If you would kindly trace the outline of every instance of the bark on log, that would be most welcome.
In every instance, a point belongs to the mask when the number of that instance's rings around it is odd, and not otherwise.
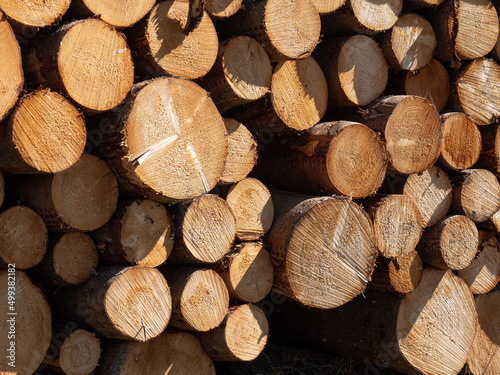
[[[213,20],[217,20],[227,18],[234,15],[235,13],[239,11],[243,4],[243,0],[205,0],[205,9],[210,15]]]
[[[0,370],[5,374],[32,374],[42,362],[50,344],[51,336],[51,313],[50,308],[43,294],[30,280],[24,272],[16,271],[9,267],[9,270],[0,270],[0,312],[5,319],[0,326],[0,347],[4,353],[0,360]]]
[[[331,197],[311,197],[298,194],[274,191],[272,196],[275,207],[275,221],[266,239],[275,265],[274,291],[307,306],[325,309],[336,307],[348,302],[364,290],[374,269],[377,252],[371,220],[361,207],[354,203],[349,198]]]
[[[213,362],[203,349],[198,339],[190,334],[180,332],[178,333],[165,333],[145,343],[120,341],[110,341],[105,344],[101,364],[97,370],[100,375],[107,375],[111,372],[115,375],[139,375],[168,374],[172,372],[184,375],[216,375]]]
[[[417,96],[387,96],[372,103],[364,113],[366,125],[375,131],[381,131],[384,135],[389,161],[396,171],[406,174],[422,172],[431,166],[438,159],[442,144],[442,136],[441,123],[438,112],[428,100]]]
[[[273,266],[268,252],[263,244],[258,242],[248,242],[237,246],[235,251],[222,260],[222,267],[217,270],[225,282],[231,298],[238,301],[256,303],[262,300],[268,295],[272,288],[274,275]]]
[[[164,206],[154,201],[141,199],[129,202],[119,207],[107,224],[91,234],[97,245],[100,256],[100,261],[104,264],[129,264],[150,267],[156,267],[165,262],[172,251],[174,240],[173,220]]]
[[[31,209],[21,206],[15,206],[3,211],[0,215],[0,259],[3,264],[15,264],[16,268],[22,270],[33,267],[42,261],[47,249],[48,241],[48,234],[47,229],[41,217]]]
[[[75,288],[63,288],[54,294],[52,304],[54,312],[61,320],[78,322],[90,328],[103,337],[129,340],[146,341],[162,333],[170,320],[172,302],[169,287],[161,273],[156,268],[111,266],[99,269],[96,274],[86,283]]]
[[[344,121],[339,121],[318,124],[301,135],[281,136],[261,149],[259,153],[259,160],[254,173],[265,182],[278,188],[305,191],[317,194],[340,194],[360,198],[375,194],[384,181],[387,164],[387,154],[383,142],[377,134],[365,126],[359,123]]]
[[[447,271],[429,268],[424,271],[420,285],[411,293],[406,294],[401,298],[398,294],[369,291],[352,302],[336,309],[326,310],[307,310],[293,303],[283,303],[270,318],[273,334],[290,343],[299,342],[301,346],[308,344],[339,355],[354,357],[366,363],[365,373],[377,373],[388,367],[407,374],[450,375],[456,374],[461,370],[465,363],[476,333],[477,317],[473,296],[466,284],[450,270]],[[308,324],[296,324],[303,319],[307,319]]]
[[[496,177],[492,173],[487,170],[481,169],[469,169],[462,171],[459,175],[452,177],[453,189],[453,209],[458,213],[464,214],[472,220],[477,223],[483,222],[491,218],[500,208],[500,185]]]
[[[216,328],[223,321],[229,306],[229,295],[228,290],[222,278],[214,270],[186,267],[177,267],[173,268],[167,268],[162,271],[171,289],[172,299],[172,316],[169,324],[175,328],[203,332]]]
[[[381,45],[388,62],[393,68],[414,71],[425,67],[430,61],[437,43],[433,29],[431,25],[426,19],[419,15],[414,13],[408,13],[400,17],[391,30],[383,34],[380,39]]]
[[[174,248],[169,260],[175,263],[214,263],[218,261],[231,250],[235,238],[236,230],[236,225],[234,216],[229,206],[225,200],[214,195],[204,195],[195,199],[188,204],[182,205],[178,205],[174,217],[176,221],[177,233]]]
[[[328,86],[328,106],[332,108],[343,107],[364,106],[380,96],[386,87],[388,78],[388,67],[387,62],[379,46],[372,38],[362,35],[333,38],[324,40],[318,46],[313,55],[318,62],[324,73]]]
[[[331,13],[337,10],[341,7],[346,3],[346,0],[312,0],[312,1],[316,7],[321,17],[322,16],[323,16]]]
[[[90,231],[95,230],[104,225],[111,217],[116,208],[118,197],[118,188],[116,179],[108,165],[97,157],[90,155],[83,155],[72,167],[53,175],[17,176],[8,181],[10,186],[16,186],[16,194],[27,206],[31,207],[41,216],[49,231],[59,232],[74,231]]]
[[[237,13],[233,16],[219,23],[217,31],[222,40],[237,35],[249,35],[261,44],[269,55],[272,61],[278,61],[284,59],[301,59],[309,56],[319,42],[321,24],[318,11],[313,3],[307,0],[301,0],[290,2],[284,2],[280,0],[265,0],[259,1],[243,0],[244,10]]]
[[[235,183],[245,178],[253,169],[257,161],[257,142],[248,129],[241,123],[233,119],[227,118],[223,120],[226,127],[228,144],[228,152],[223,173],[219,179],[219,183],[226,184],[230,184]]]
[[[64,25],[31,46],[27,52],[24,63],[26,73],[30,75],[34,84],[45,84],[55,91],[65,92],[86,114],[93,114],[109,110],[120,104],[131,89],[134,77],[134,69],[131,54],[124,36],[102,20],[93,18],[72,22]]]
[[[24,76],[22,68],[22,63],[20,46],[6,17],[1,11],[0,13],[0,40],[2,41],[0,44],[0,80],[2,88],[0,95],[0,121],[4,120],[13,108],[23,88],[24,82]]]
[[[218,111],[206,92],[193,82],[175,78],[161,77],[136,85],[125,103],[115,111],[115,117],[110,120],[110,124],[101,152],[121,179],[122,187],[127,190],[131,190],[150,199],[164,203],[172,203],[192,199],[206,193],[214,188],[223,171],[227,153],[227,140],[223,121]]]
[[[209,92],[212,99],[219,110],[224,111],[237,106],[260,99],[268,92],[271,83],[272,69],[269,58],[262,46],[260,46],[256,40],[246,36],[238,36],[234,38],[223,42],[219,46],[218,54],[213,69],[198,83]]]
[[[3,151],[0,155],[0,168],[7,173],[56,173],[71,167],[80,157],[84,151],[86,140],[86,134],[85,121],[74,105],[61,95],[48,89],[42,89],[26,95],[21,99],[7,122],[0,128],[0,147]]]
[[[441,115],[443,138],[443,142],[440,157],[437,162],[444,168],[451,170],[461,170],[471,168],[478,160],[481,154],[482,144],[481,137],[481,133],[478,127],[469,117],[462,113],[456,112]]]
[[[269,332],[269,327],[267,319],[263,311],[251,304],[247,304],[231,308],[220,326],[210,331],[201,333],[199,337],[204,348],[212,359],[219,361],[250,361],[256,358],[262,351],[266,345]]]
[[[426,229],[417,247],[420,256],[424,262],[437,268],[457,270],[461,270],[469,266],[475,257],[478,250],[479,242],[479,237],[478,230],[474,222],[465,216],[459,215],[454,215],[445,218],[432,227]]]
[[[133,53],[136,70],[143,80],[153,77],[166,75],[190,79],[195,79],[204,76],[212,67],[217,57],[218,41],[216,30],[208,14],[204,10],[199,20],[191,31],[186,30],[189,18],[189,0],[168,0],[159,3],[154,7],[148,16],[134,26],[127,34],[129,42]]]
[[[442,170],[435,166],[433,166],[423,172],[410,175],[404,184],[403,193],[412,199],[418,206],[423,219],[424,227],[429,227],[434,225],[448,213],[452,203],[452,186],[448,177]]]

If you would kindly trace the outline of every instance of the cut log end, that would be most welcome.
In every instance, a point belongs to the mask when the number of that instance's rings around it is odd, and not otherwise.
[[[15,264],[17,269],[28,269],[40,263],[44,256],[47,249],[48,239],[48,234],[47,229],[41,217],[32,210],[26,207],[16,206],[8,209],[0,214],[0,252],[0,256],[3,262],[7,264]]]
[[[377,266],[372,277],[372,281],[368,284],[368,288],[385,291],[400,293],[407,293],[411,292],[417,288],[421,280],[423,272],[423,264],[421,258],[415,250],[405,255],[400,256],[392,260],[382,257],[377,258]]]
[[[335,11],[341,7],[346,3],[346,0],[312,0],[312,1],[316,7],[320,15],[320,16],[329,14]]]
[[[212,18],[212,19],[216,20],[220,19],[227,18],[235,14],[242,6],[244,0],[205,0],[205,8]]]
[[[403,6],[403,0],[390,0],[378,2],[374,2],[369,0],[351,0],[350,4],[357,20],[362,25],[373,32],[378,32],[388,30],[394,26],[398,19]]]
[[[120,28],[130,27],[131,26],[140,20],[151,10],[155,3],[155,0],[129,0],[118,2],[106,2],[98,0],[80,0],[84,5],[92,14],[100,16],[99,18],[111,25]]]
[[[53,0],[49,2],[45,1],[35,1],[28,3],[20,3],[15,0],[0,0],[0,8],[6,15],[17,23],[20,29],[20,33],[25,32],[33,28],[41,28],[52,25],[61,19],[69,7],[71,0]]]
[[[101,355],[101,347],[99,339],[92,333],[82,329],[72,332],[64,342],[59,353],[59,363],[61,370],[67,374],[84,375],[91,374],[97,366]]]

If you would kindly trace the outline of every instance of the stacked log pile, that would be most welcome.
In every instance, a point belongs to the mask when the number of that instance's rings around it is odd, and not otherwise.
[[[252,361],[263,351],[269,336],[357,358],[366,364],[365,374],[389,368],[408,374],[453,375],[466,366],[472,374],[497,374],[500,367],[496,286],[500,280],[500,60],[499,11],[490,0],[190,0],[136,1],[58,0],[30,3],[11,0],[0,1],[0,328],[0,373],[129,374],[215,374],[214,361]]]

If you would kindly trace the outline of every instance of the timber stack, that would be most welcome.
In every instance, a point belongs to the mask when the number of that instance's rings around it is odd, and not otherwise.
[[[3,321],[0,331],[0,373],[147,375],[155,373],[215,374],[219,361],[252,361],[263,352],[269,337],[291,344],[306,345],[364,361],[366,374],[390,368],[405,374],[455,375],[466,366],[472,375],[500,373],[499,330],[500,234],[500,6],[489,0],[127,0],[114,2],[94,0],[59,0],[35,2],[0,0],[0,311]]]

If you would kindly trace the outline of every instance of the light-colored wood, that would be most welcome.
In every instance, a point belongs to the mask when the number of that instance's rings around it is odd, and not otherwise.
[[[368,284],[367,288],[372,289],[400,293],[408,293],[413,291],[419,284],[421,280],[423,272],[423,266],[421,258],[416,251],[414,251],[391,260],[383,257],[378,257],[376,267],[372,277],[372,281]]]
[[[211,18],[215,20],[226,18],[232,16],[239,11],[243,4],[243,0],[205,0],[205,7],[206,11],[210,14]]]
[[[262,351],[266,345],[269,333],[269,327],[267,319],[263,311],[251,304],[245,304],[230,309],[220,326],[210,331],[206,332],[200,334],[200,340],[204,348],[212,359],[219,361],[250,361],[256,358]]]
[[[111,217],[116,208],[118,197],[118,187],[116,179],[111,170],[106,163],[95,156],[84,154],[72,167],[52,175],[20,176],[12,181],[14,187],[16,185],[17,194],[26,204],[34,209],[42,218],[50,231],[58,232],[73,231],[90,231],[95,230],[104,225]]]
[[[484,222],[493,216],[500,208],[500,185],[495,175],[487,170],[481,169],[469,169],[461,172],[461,174],[452,178],[453,188],[453,208],[456,212],[464,214],[476,223]]]
[[[270,192],[263,183],[254,178],[246,178],[232,185],[226,197],[226,201],[235,217],[236,225],[236,235],[240,240],[247,241],[257,240],[263,236],[270,228],[273,222],[274,214],[274,208]]]
[[[423,97],[429,100],[435,107],[440,112],[446,105],[448,101],[450,93],[450,77],[445,67],[437,60],[431,58],[431,61],[424,67],[414,72],[408,71],[405,82],[405,91],[407,95],[414,95]]]
[[[102,337],[107,338],[142,341],[146,341],[161,334],[166,327],[171,315],[172,303],[170,291],[166,281],[162,275],[157,269],[138,266],[132,267],[125,267],[117,265],[98,269],[96,274],[86,284],[73,288],[63,288],[55,295],[52,307],[57,315],[64,320],[85,324]]]
[[[328,84],[328,105],[332,108],[340,107],[363,106],[368,104],[381,95],[386,86],[388,78],[388,65],[380,47],[372,38],[362,35],[356,35],[347,37],[332,38],[324,40],[318,46],[313,55],[323,70]]]
[[[0,259],[6,264],[15,264],[16,268],[22,270],[33,267],[42,261],[47,249],[48,243],[48,234],[47,229],[42,219],[39,215],[29,208],[21,206],[15,206],[3,211],[0,215]]]
[[[440,165],[447,169],[456,170],[461,170],[470,168],[477,162],[481,154],[482,147],[481,134],[477,126],[469,117],[464,114],[459,112],[449,113],[441,115],[443,138],[443,142],[440,157],[438,161]]]
[[[325,123],[320,123],[300,135],[287,135],[276,138],[271,144],[266,144],[259,152],[259,159],[254,173],[268,184],[282,189],[304,191],[316,194],[340,194],[360,198],[373,195],[383,183],[387,166],[387,154],[383,142],[377,134],[367,127],[359,123],[344,121],[336,121]],[[279,173],[270,173],[270,171],[279,171]]]
[[[22,36],[25,33],[55,24],[59,21],[69,8],[71,0],[52,0],[48,1],[42,0],[36,0],[28,2],[21,2],[14,0],[0,0],[0,8],[7,16],[11,21],[17,33]]]
[[[491,217],[487,223],[491,225],[493,230],[497,232],[498,233],[500,233],[500,210],[499,210]]]
[[[221,324],[225,316],[229,306],[229,294],[226,285],[221,277],[214,271],[210,269],[179,267],[173,268],[166,268],[163,273],[171,289],[172,299],[172,316],[169,324],[174,327],[180,329],[204,332],[213,329]]]
[[[100,254],[100,263],[115,264],[129,264],[150,267],[156,267],[165,262],[172,251],[175,231],[172,218],[164,206],[154,201],[138,199],[120,206],[106,225],[91,234],[96,243]]]
[[[168,332],[161,335],[144,343],[125,341],[117,341],[111,342],[106,346],[102,356],[102,361],[96,372],[102,375],[108,375],[111,368],[114,375],[150,375],[155,374],[212,375],[216,374],[213,362],[203,349],[198,339],[190,334],[181,332],[175,333]]]
[[[383,34],[381,41],[383,50],[388,62],[393,68],[414,71],[422,68],[430,62],[436,45],[436,38],[432,26],[426,19],[419,15],[414,13],[408,13],[400,17],[393,27],[390,32]]]
[[[238,36],[220,44],[217,59],[211,71],[200,81],[200,85],[209,92],[212,99],[220,111],[224,111],[229,109],[261,98],[268,92],[271,83],[272,71],[271,63],[267,54],[263,48],[256,40],[246,36]]]
[[[478,230],[474,222],[465,216],[459,215],[453,215],[443,219],[434,226],[426,229],[417,247],[420,256],[424,262],[438,268],[457,270],[461,270],[469,266],[475,257],[478,250],[479,242],[479,237]]]
[[[472,61],[461,73],[454,83],[454,87],[456,91],[456,103],[462,111],[470,116],[477,125],[486,125],[494,123],[500,116],[500,94],[497,88],[500,83],[500,66],[491,58],[483,58]]]
[[[237,246],[234,252],[227,256],[222,262],[222,267],[218,272],[224,280],[228,289],[231,298],[238,301],[256,303],[264,299],[270,293],[273,283],[273,267],[270,256],[264,245],[258,242],[248,242]]]
[[[485,231],[479,231],[479,250],[477,255],[469,266],[459,271],[458,274],[468,285],[474,294],[484,294],[489,292],[497,285],[500,280],[500,244],[497,237],[493,234]]]
[[[0,270],[0,313],[4,318],[0,328],[0,346],[3,350],[3,354],[0,358],[0,368],[7,374],[33,374],[43,360],[51,341],[51,310],[41,290],[34,286],[26,274],[20,271],[12,272],[8,270]],[[13,366],[8,365],[13,362]]]
[[[80,157],[84,150],[86,142],[86,133],[85,122],[79,111],[74,107],[72,103],[61,95],[48,89],[42,89],[26,95],[21,99],[7,122],[0,128],[0,147],[3,151],[0,155],[0,168],[9,173],[56,173],[71,167]]]
[[[404,0],[403,2],[405,10],[413,10],[430,7],[435,7],[444,2],[446,0]]]
[[[235,183],[243,179],[251,172],[255,165],[257,160],[257,142],[248,129],[241,123],[233,119],[225,118],[224,122],[228,136],[228,153],[223,173],[219,179],[219,183],[228,184]]]
[[[177,206],[177,210],[174,214],[177,230],[177,237],[175,242],[174,249],[170,257],[169,261],[180,263],[214,263],[218,261],[231,250],[235,238],[236,230],[236,224],[235,219],[230,207],[225,200],[215,195],[204,195],[186,204]]]
[[[365,289],[374,269],[377,252],[372,224],[370,219],[363,209],[348,198],[332,197],[312,197],[298,194],[275,191],[272,196],[275,207],[275,222],[268,234],[267,241],[275,266],[274,291],[310,307],[325,309],[337,307],[351,300]]]
[[[102,153],[113,169],[122,179],[122,187],[162,203],[172,203],[192,199],[206,193],[214,188],[223,171],[227,153],[227,139],[223,120],[206,91],[194,83],[183,79],[161,77],[140,84],[134,87],[132,94],[123,105],[116,110],[106,143],[102,148]]]
[[[46,84],[55,91],[63,91],[82,109],[88,114],[92,114],[109,110],[117,106],[124,100],[132,85],[134,77],[134,68],[130,50],[127,45],[125,37],[101,19],[92,18],[73,22],[63,25],[44,38],[42,42],[32,46],[27,53],[24,63],[25,70],[37,83]]]
[[[447,214],[452,204],[452,186],[448,177],[445,172],[435,166],[433,166],[421,173],[411,174],[406,181],[403,189],[403,193],[412,199],[417,205],[422,216],[424,227],[433,226]]]
[[[2,88],[0,92],[0,121],[4,120],[13,108],[22,90],[24,82],[24,76],[22,68],[21,50],[11,27],[4,14],[0,11],[0,40],[2,41],[0,44],[0,84]]]
[[[312,0],[318,10],[318,11],[320,15],[321,16],[332,13],[341,7],[346,3],[346,0]]]
[[[394,259],[410,253],[415,250],[422,234],[422,229],[423,221],[418,206],[412,199],[405,195],[394,194],[386,196],[377,196],[373,199],[369,199],[364,205],[373,222],[376,244],[379,251],[384,257]]]
[[[416,96],[387,96],[373,102],[364,113],[366,125],[375,131],[382,131],[384,135],[389,161],[394,169],[400,173],[408,174],[422,172],[434,164],[440,154],[442,143],[442,132],[439,114],[431,103],[427,99]]]

